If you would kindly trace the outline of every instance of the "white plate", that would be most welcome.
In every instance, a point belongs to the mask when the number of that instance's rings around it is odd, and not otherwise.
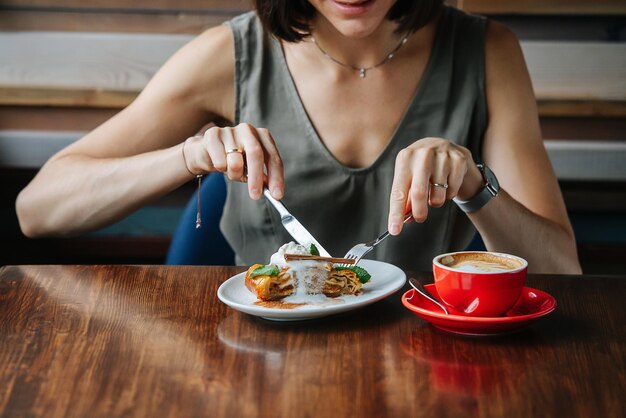
[[[305,305],[290,309],[268,308],[255,304],[257,297],[245,287],[245,271],[230,278],[221,285],[218,290],[218,298],[224,303],[234,309],[245,313],[271,320],[286,321],[312,319],[339,313],[359,308],[376,302],[392,294],[402,287],[406,281],[406,275],[400,268],[388,263],[372,260],[363,260],[358,263],[369,272],[372,278],[363,285],[361,294],[357,296],[344,296],[331,299],[334,303],[326,305]]]

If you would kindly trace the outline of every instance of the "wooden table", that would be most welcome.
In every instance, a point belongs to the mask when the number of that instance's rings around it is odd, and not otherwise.
[[[327,318],[296,323],[275,323],[242,314],[223,305],[215,294],[220,283],[243,268],[222,267],[116,266],[7,266],[0,269],[0,414],[4,417],[315,417],[543,417],[626,417],[626,277],[554,276],[530,275],[528,285],[552,293],[560,304],[555,312],[523,331],[509,336],[484,338],[457,337],[434,329],[400,305],[401,291],[369,307]],[[430,272],[412,276],[430,282]]]

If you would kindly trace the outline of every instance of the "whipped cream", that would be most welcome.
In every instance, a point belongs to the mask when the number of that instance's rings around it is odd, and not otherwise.
[[[285,254],[293,254],[310,255],[310,251],[304,246],[296,243],[292,241],[283,245],[271,256],[270,260],[270,264],[273,264],[279,267],[283,267],[287,266],[287,262],[285,260]]]

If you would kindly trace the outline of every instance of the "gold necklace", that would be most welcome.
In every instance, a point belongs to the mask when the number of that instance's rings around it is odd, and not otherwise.
[[[389,53],[381,61],[374,65],[369,67],[359,67],[344,63],[336,59],[326,52],[318,43],[313,35],[311,35],[312,40],[322,54],[335,63],[339,65],[359,72],[359,76],[362,78],[366,78],[366,72],[381,66],[391,60],[394,56],[407,41],[410,34],[406,34],[401,40],[397,46]]]

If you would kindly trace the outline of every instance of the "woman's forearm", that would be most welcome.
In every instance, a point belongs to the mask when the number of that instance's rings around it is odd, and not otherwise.
[[[25,235],[32,237],[59,235],[72,235],[100,228],[116,221],[131,213],[147,202],[164,195],[190,180],[192,176],[186,168],[182,153],[182,144],[171,147],[130,157],[99,159],[76,155],[68,155],[48,161],[34,179],[19,195],[16,202],[16,209],[21,228]]]
[[[509,253],[525,258],[529,264],[529,271],[541,273],[581,274],[581,270],[577,255],[575,237],[564,227],[532,212],[515,200],[506,191],[501,190],[498,196],[480,210],[469,214],[471,220],[479,231],[488,250]]]

